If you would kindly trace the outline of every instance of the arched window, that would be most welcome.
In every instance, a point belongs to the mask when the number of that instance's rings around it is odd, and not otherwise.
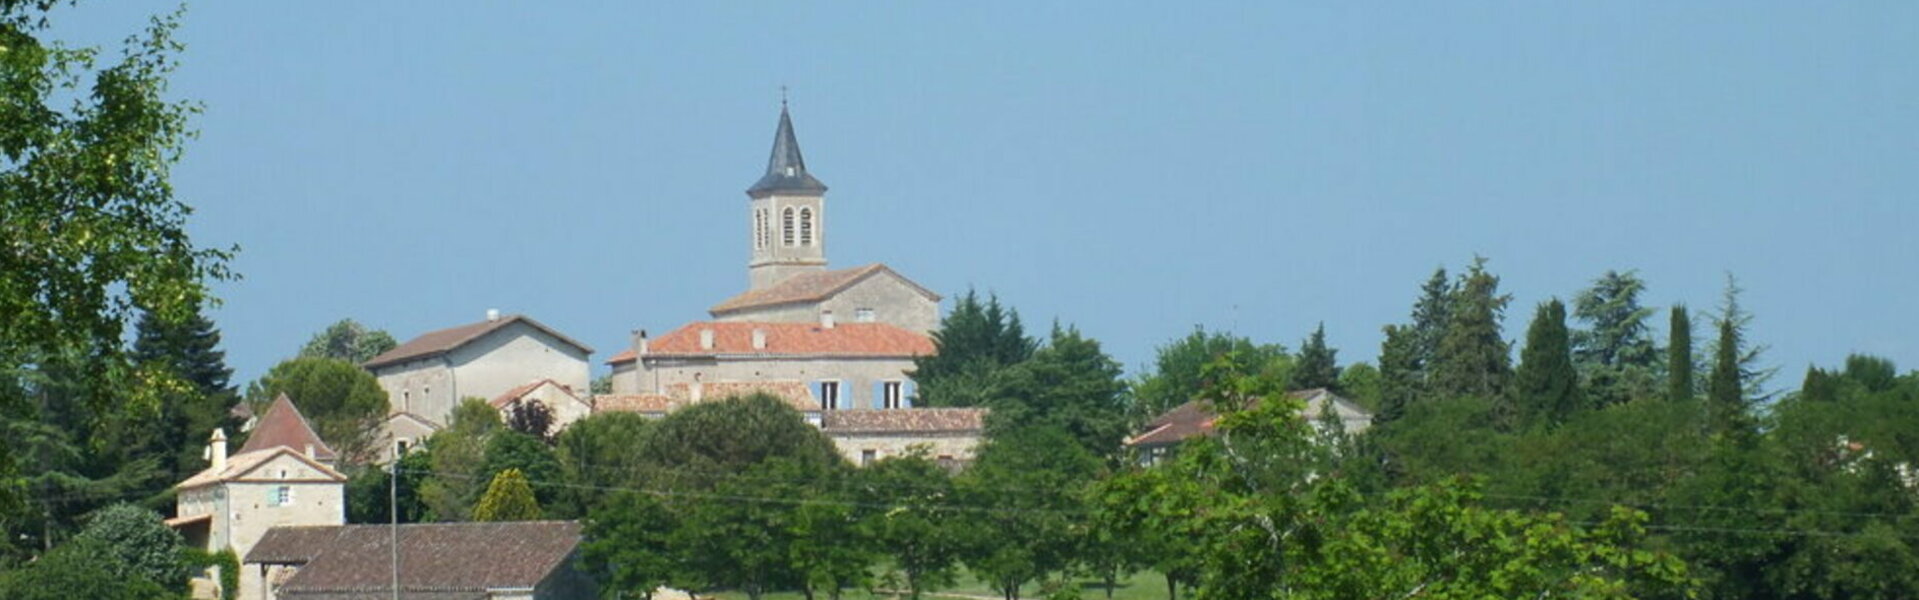
[[[795,216],[793,207],[789,207],[783,210],[783,221],[782,240],[784,245],[791,246],[795,244]]]
[[[753,246],[756,250],[765,248],[766,234],[766,215],[764,209],[755,209],[753,217],[754,222],[753,237]]]
[[[810,208],[802,208],[800,212],[800,245],[805,246],[809,246],[813,245],[814,232],[813,213]]]

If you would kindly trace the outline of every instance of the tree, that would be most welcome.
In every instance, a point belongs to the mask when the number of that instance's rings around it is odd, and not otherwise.
[[[698,403],[673,412],[658,421],[637,445],[642,472],[652,480],[654,488],[705,490],[749,467],[776,457],[808,465],[837,465],[845,462],[830,440],[784,401],[766,394],[751,395]]]
[[[102,576],[103,566],[113,561],[113,550],[104,542],[96,540],[76,540],[52,550],[33,563],[21,569],[0,573],[0,596],[13,600],[69,600],[75,598],[86,598],[90,600],[149,600],[179,596],[179,590],[171,591],[157,583],[145,579]]]
[[[530,399],[520,402],[516,402],[509,407],[505,423],[510,430],[526,435],[547,443],[552,443],[553,413],[543,402],[536,399]]]
[[[482,492],[494,473],[484,471],[488,444],[492,437],[504,429],[497,412],[484,399],[468,398],[455,408],[447,427],[426,440],[426,455],[431,465],[426,479],[419,484],[420,500],[429,508],[424,520],[463,521],[470,517],[473,502]]]
[[[560,492],[561,470],[551,448],[537,438],[514,431],[502,431],[489,436],[485,446],[485,457],[480,470],[476,475],[483,481],[495,478],[505,471],[518,471],[522,480],[537,486],[536,496],[542,506],[552,504]]]
[[[0,47],[7,48],[0,64],[0,124],[0,237],[7,249],[1,252],[0,319],[0,419],[34,421],[28,398],[52,361],[73,363],[67,381],[69,400],[97,420],[157,413],[161,393],[181,387],[173,374],[157,366],[136,364],[128,356],[124,333],[135,313],[151,313],[177,323],[208,299],[206,281],[232,278],[227,266],[233,251],[198,248],[188,232],[189,205],[175,197],[168,175],[190,133],[188,119],[198,106],[168,99],[168,81],[182,47],[173,37],[178,14],[155,18],[143,33],[129,37],[120,56],[96,70],[99,48],[71,47],[46,39],[53,1],[0,3]],[[1,545],[18,538],[11,528],[24,504],[25,488],[11,444],[0,444],[0,528]],[[85,443],[108,443],[110,430],[87,430]]]
[[[368,328],[349,317],[334,323],[315,335],[302,347],[297,356],[338,359],[359,365],[399,345],[387,331]]]
[[[1290,388],[1297,390],[1320,388],[1335,389],[1339,387],[1340,370],[1336,362],[1337,350],[1328,347],[1325,340],[1325,329],[1322,321],[1316,329],[1302,344],[1301,350],[1291,372]]]
[[[1058,427],[1073,436],[1088,452],[1101,456],[1116,452],[1128,429],[1126,418],[1127,390],[1120,365],[1103,351],[1097,341],[1084,336],[1075,328],[1055,325],[1046,345],[1028,361],[1006,370],[1010,379],[1002,390],[1002,396],[987,403],[993,408],[989,429],[1046,425]]]
[[[669,547],[677,547],[683,569],[672,586],[693,590],[720,588],[738,589],[754,600],[773,590],[806,587],[807,575],[792,553],[802,545],[797,527],[799,506],[819,496],[818,482],[838,465],[797,461],[775,456],[749,465],[735,476],[714,481],[711,494],[729,500],[721,502],[693,500],[677,503],[683,520],[670,539]]]
[[[1358,362],[1345,367],[1341,371],[1338,387],[1342,395],[1369,411],[1377,412],[1380,408],[1383,382],[1380,370],[1368,362]]]
[[[1380,393],[1379,406],[1373,420],[1374,427],[1383,427],[1401,418],[1409,407],[1418,399],[1423,385],[1418,355],[1419,343],[1416,330],[1408,326],[1388,325],[1383,328],[1384,337],[1380,357]]]
[[[165,525],[159,515],[152,511],[129,504],[122,503],[109,506],[95,513],[75,540],[85,542],[97,542],[107,559],[99,565],[102,570],[114,577],[150,581],[169,589],[184,589],[190,575],[189,566],[183,558],[184,540],[180,534]]]
[[[494,476],[486,491],[473,510],[474,520],[482,522],[535,520],[540,518],[541,510],[532,490],[520,470],[509,468]]]
[[[1742,388],[1742,371],[1740,367],[1740,344],[1738,327],[1732,320],[1722,319],[1718,322],[1719,336],[1715,346],[1715,360],[1708,382],[1707,397],[1709,410],[1716,428],[1722,431],[1746,427],[1747,407],[1744,392]]]
[[[1081,447],[1070,434],[1056,427],[1036,426],[1009,431],[992,438],[981,450],[973,466],[959,478],[959,494],[966,506],[977,507],[964,516],[968,538],[963,560],[971,571],[1008,600],[1017,600],[1021,586],[1066,569],[1072,563],[1077,542],[1073,535],[1074,522],[1067,513],[1078,508],[1081,491],[1098,469],[1098,459]]]
[[[637,487],[645,483],[637,474],[643,463],[638,451],[654,422],[646,416],[630,412],[598,412],[571,424],[557,439],[555,453],[563,478],[570,485],[557,491],[557,499],[546,507],[554,516],[562,518],[586,516],[608,496],[607,490],[626,487]]]
[[[1133,386],[1135,404],[1134,421],[1145,422],[1195,398],[1200,394],[1202,368],[1221,356],[1233,355],[1243,362],[1242,368],[1255,371],[1271,367],[1283,369],[1289,359],[1285,349],[1280,345],[1256,344],[1247,338],[1224,332],[1209,332],[1200,326],[1187,335],[1160,346],[1151,370]]]
[[[1421,294],[1412,311],[1413,357],[1423,377],[1431,375],[1427,371],[1437,363],[1440,345],[1452,320],[1458,288],[1456,283],[1450,279],[1444,266],[1438,268],[1421,288]]]
[[[1658,350],[1652,341],[1648,322],[1655,310],[1640,305],[1638,299],[1645,289],[1645,284],[1634,271],[1621,272],[1609,270],[1575,297],[1573,316],[1586,324],[1588,328],[1574,332],[1572,338],[1573,356],[1586,380],[1588,394],[1596,404],[1605,405],[1620,403],[1639,397],[1650,397],[1655,393]]]
[[[169,481],[179,481],[205,467],[202,452],[209,433],[217,427],[236,433],[241,423],[231,412],[240,399],[230,380],[232,372],[224,363],[224,352],[218,349],[222,336],[197,307],[180,322],[167,322],[154,313],[143,313],[137,327],[131,358],[138,364],[157,365],[174,375],[183,386],[161,392],[164,396],[153,418],[130,418],[118,445],[128,458],[152,455],[167,455],[162,465]]]
[[[1506,416],[1522,423],[1542,422],[1554,424],[1563,423],[1577,411],[1585,408],[1578,385],[1578,375],[1573,366],[1565,320],[1565,306],[1556,298],[1540,305],[1528,330],[1527,339],[1507,402]]]
[[[331,358],[295,358],[277,364],[265,375],[248,386],[247,400],[260,411],[277,396],[284,394],[291,398],[313,425],[318,435],[338,452],[345,461],[357,463],[367,461],[374,452],[374,435],[388,407],[388,396],[370,374],[352,363]]]
[[[920,399],[915,404],[923,406],[959,406],[945,399],[956,389],[950,381],[966,375],[995,370],[1023,362],[1032,357],[1038,346],[1037,342],[1025,334],[1017,311],[1002,307],[996,295],[982,303],[973,290],[957,298],[954,309],[941,321],[940,328],[931,334],[936,353],[915,359],[914,377],[918,385]]]
[[[1445,396],[1473,396],[1495,399],[1502,392],[1511,374],[1509,346],[1501,335],[1501,319],[1511,296],[1498,293],[1499,278],[1484,269],[1486,259],[1478,258],[1468,272],[1461,276],[1449,307],[1449,318],[1431,367],[1430,383],[1438,394]]]
[[[1695,389],[1693,378],[1696,367],[1692,350],[1692,328],[1688,312],[1684,305],[1675,305],[1670,311],[1670,328],[1668,348],[1667,381],[1667,399],[1676,402],[1694,399]]]
[[[641,493],[623,492],[596,506],[584,524],[585,534],[580,550],[583,566],[601,584],[602,590],[616,595],[629,593],[650,600],[655,590],[669,583],[679,566],[676,557],[668,545],[677,524],[673,513],[655,496]]]
[[[955,489],[949,473],[928,457],[923,449],[906,454],[884,458],[855,472],[852,478],[852,497],[863,507],[860,528],[873,549],[887,559],[884,563],[898,572],[900,585],[906,590],[908,597],[917,600],[926,590],[953,584],[956,565],[964,548],[964,521],[952,505]]]
[[[1763,356],[1770,346],[1750,342],[1747,338],[1754,316],[1744,308],[1738,299],[1744,290],[1733,275],[1728,272],[1722,298],[1714,321],[1732,323],[1735,335],[1731,338],[1739,344],[1734,353],[1742,384],[1742,392],[1750,404],[1768,401],[1773,396],[1764,388],[1776,374],[1777,367],[1765,364]],[[1708,354],[1719,356],[1718,339],[1708,350]]]

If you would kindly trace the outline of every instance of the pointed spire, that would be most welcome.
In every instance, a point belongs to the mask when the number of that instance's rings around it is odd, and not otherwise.
[[[822,195],[828,187],[808,173],[795,135],[783,90],[781,114],[766,172],[747,192],[750,197],[761,197],[777,193],[792,193],[808,195]]]
[[[294,405],[289,397],[282,393],[275,400],[260,419],[246,443],[236,455],[261,450],[269,450],[284,446],[325,463],[332,463],[336,458],[336,454],[316,433],[309,422]]]

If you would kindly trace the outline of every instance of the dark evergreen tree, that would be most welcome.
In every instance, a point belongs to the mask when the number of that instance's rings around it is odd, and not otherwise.
[[[1296,390],[1320,388],[1334,389],[1338,386],[1340,369],[1337,365],[1336,358],[1337,350],[1328,347],[1325,341],[1325,332],[1323,321],[1303,343],[1296,363],[1290,375],[1289,388]]]
[[[966,405],[974,396],[955,389],[989,376],[991,372],[1029,360],[1038,346],[1036,341],[1026,335],[1017,312],[1003,307],[995,295],[982,304],[974,291],[970,290],[958,298],[952,311],[942,320],[940,329],[931,334],[936,350],[935,354],[916,359],[914,377],[918,387],[917,406],[943,406]]]
[[[1410,326],[1389,325],[1384,328],[1384,339],[1379,360],[1381,378],[1380,405],[1372,423],[1377,427],[1384,426],[1404,416],[1406,410],[1418,397],[1421,386],[1418,355],[1419,351],[1418,331]]]
[[[1778,368],[1764,364],[1763,355],[1770,348],[1763,344],[1751,343],[1748,338],[1753,316],[1740,302],[1739,297],[1744,291],[1734,276],[1728,272],[1717,319],[1733,326],[1734,338],[1739,344],[1735,351],[1740,385],[1746,404],[1768,401],[1772,395],[1764,388],[1776,374]],[[1718,357],[1720,349],[1716,345],[1709,349],[1710,354]]]
[[[1430,368],[1435,364],[1441,341],[1444,337],[1451,318],[1456,288],[1444,267],[1439,267],[1421,288],[1421,295],[1412,312],[1413,358],[1422,379],[1430,379]]]
[[[1687,309],[1682,305],[1675,305],[1670,311],[1670,328],[1668,348],[1667,375],[1667,398],[1674,402],[1694,399],[1696,389],[1693,382],[1695,366],[1692,350],[1692,330]]]
[[[1719,334],[1715,350],[1715,360],[1710,376],[1707,393],[1710,413],[1715,427],[1722,431],[1742,428],[1746,406],[1740,363],[1741,347],[1737,327],[1733,321],[1722,318],[1719,322]]]
[[[1447,327],[1430,370],[1430,383],[1434,392],[1445,397],[1473,396],[1491,399],[1503,392],[1511,373],[1509,344],[1501,335],[1501,319],[1511,297],[1498,292],[1499,278],[1484,269],[1486,259],[1478,258],[1468,272],[1461,277],[1453,297]]]
[[[1510,393],[1506,395],[1503,416],[1509,419],[1516,417],[1521,424],[1543,422],[1557,425],[1564,422],[1583,406],[1582,395],[1578,385],[1578,375],[1572,363],[1569,335],[1565,322],[1567,310],[1559,300],[1554,299],[1540,305],[1530,326]]]
[[[131,355],[136,362],[159,367],[176,377],[181,386],[169,386],[158,405],[158,414],[149,419],[132,419],[118,444],[128,456],[162,456],[162,469],[176,482],[206,467],[202,452],[213,428],[225,428],[230,435],[238,433],[240,422],[231,412],[240,399],[230,381],[232,371],[224,362],[224,352],[219,349],[221,334],[197,307],[182,320],[170,322],[150,313],[143,314],[139,321]]]
[[[1081,334],[1076,328],[1055,325],[1046,346],[1037,351],[1031,360],[1008,369],[1010,382],[1003,397],[991,403],[993,411],[989,429],[996,434],[1009,429],[1045,425],[1067,432],[1089,452],[1097,456],[1107,456],[1118,450],[1128,428],[1126,417],[1126,386],[1121,365],[1105,353],[1098,342]]]
[[[1645,283],[1633,271],[1621,272],[1609,270],[1575,298],[1573,315],[1588,327],[1572,334],[1573,356],[1587,382],[1587,391],[1599,405],[1617,404],[1638,397],[1650,396],[1656,393],[1659,356],[1647,322],[1655,310],[1640,305],[1638,299],[1645,289]]]

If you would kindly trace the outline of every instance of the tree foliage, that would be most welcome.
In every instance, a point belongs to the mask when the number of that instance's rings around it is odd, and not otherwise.
[[[1670,311],[1669,338],[1667,350],[1667,399],[1675,402],[1693,399],[1696,393],[1694,378],[1696,366],[1692,345],[1692,327],[1689,313],[1684,305],[1675,305]]]
[[[519,469],[507,468],[493,477],[485,493],[476,504],[473,510],[473,520],[482,522],[535,520],[541,518],[541,509],[526,478]]]
[[[913,375],[919,389],[916,404],[922,406],[968,406],[964,383],[1000,369],[1021,363],[1031,358],[1038,347],[1037,341],[1026,335],[1017,311],[1002,306],[996,295],[982,302],[972,289],[958,297],[952,310],[942,319],[939,329],[930,334],[936,349],[933,355],[916,358]]]
[[[1515,418],[1522,424],[1541,423],[1560,424],[1585,407],[1571,353],[1564,306],[1557,298],[1541,304],[1529,329],[1507,405],[1508,418]]]
[[[1511,296],[1498,293],[1499,278],[1485,270],[1485,258],[1479,258],[1461,277],[1454,290],[1448,309],[1448,319],[1430,367],[1429,383],[1434,394],[1441,396],[1475,396],[1485,398],[1497,398],[1503,391],[1511,375],[1510,350],[1501,332],[1501,319]]]
[[[388,406],[387,394],[370,374],[353,363],[331,358],[295,358],[277,364],[265,375],[248,386],[246,400],[255,407],[256,414],[263,413],[268,404],[282,394],[291,398],[312,424],[317,434],[349,462],[363,462],[370,459],[374,451],[375,435]]]
[[[1289,388],[1296,390],[1322,388],[1335,390],[1339,387],[1341,370],[1336,361],[1337,349],[1330,348],[1326,343],[1324,323],[1321,323],[1303,343],[1290,373]]]
[[[358,365],[398,346],[394,337],[384,330],[370,329],[349,317],[334,323],[316,334],[300,349],[298,356],[337,359]]]
[[[1588,327],[1572,333],[1573,358],[1584,376],[1588,394],[1596,404],[1607,405],[1655,395],[1659,354],[1651,336],[1649,320],[1656,311],[1640,304],[1639,296],[1645,292],[1646,284],[1635,272],[1609,270],[1574,298],[1573,316]]]
[[[1135,400],[1134,420],[1144,422],[1198,397],[1202,384],[1202,371],[1206,365],[1223,356],[1231,356],[1242,362],[1239,368],[1249,371],[1287,372],[1291,367],[1290,356],[1282,345],[1258,344],[1247,338],[1224,332],[1211,332],[1196,326],[1191,333],[1159,347],[1151,370],[1141,377],[1133,387]]]
[[[510,404],[506,413],[505,424],[511,430],[548,443],[553,441],[554,416],[552,410],[544,403],[534,398]]]

